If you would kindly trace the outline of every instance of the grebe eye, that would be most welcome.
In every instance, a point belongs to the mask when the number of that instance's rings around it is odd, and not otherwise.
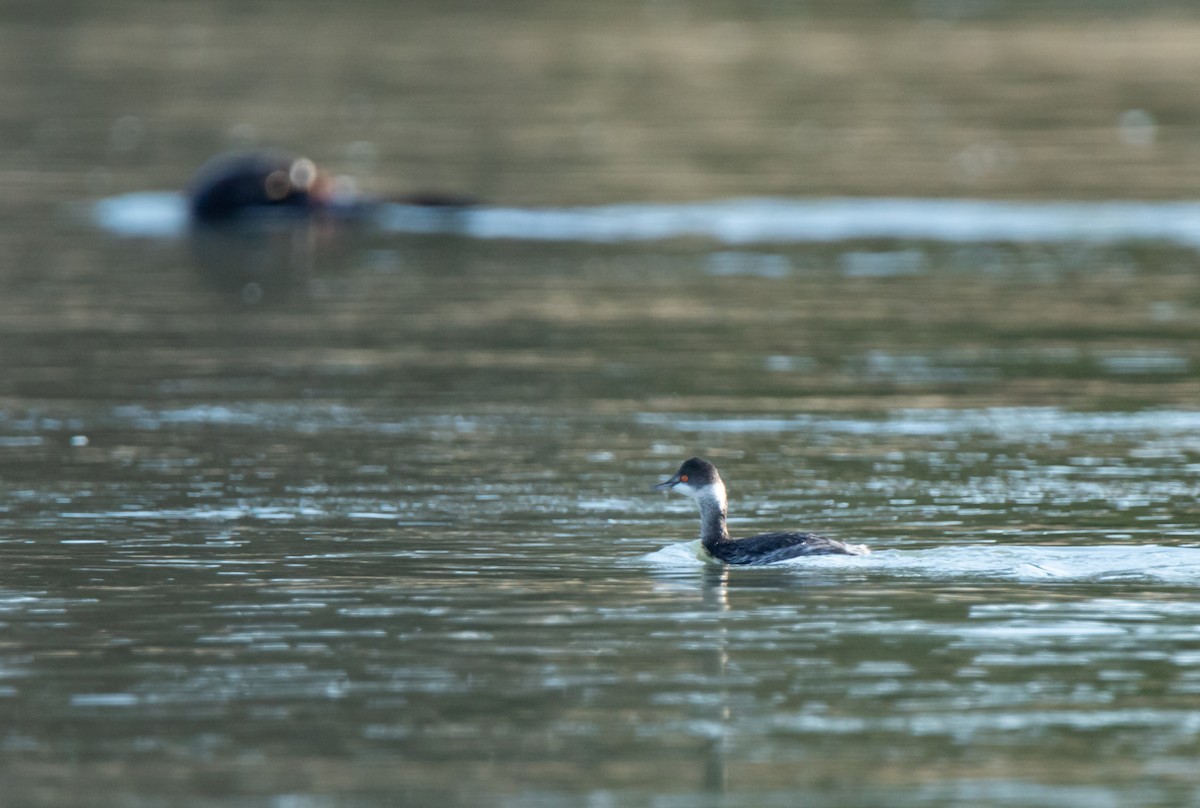
[[[688,475],[685,474],[680,476],[680,481],[684,483],[688,482]]]

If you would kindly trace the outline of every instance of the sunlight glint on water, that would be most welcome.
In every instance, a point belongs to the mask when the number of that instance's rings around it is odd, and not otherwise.
[[[481,4],[291,4],[205,9],[115,1],[57,16],[24,3],[2,12],[9,150],[0,319],[6,337],[0,391],[0,802],[24,805],[722,806],[1173,806],[1196,804],[1200,510],[1200,323],[1195,92],[1197,23],[1186,4],[1155,0],[1103,20],[1077,2]],[[426,189],[478,197],[476,207],[434,211],[384,203],[352,226],[299,219],[202,238],[189,229],[179,188],[215,152],[259,146],[294,147],[384,199]],[[713,458],[729,484],[734,534],[797,527],[872,546],[872,556],[725,570],[697,555],[695,507],[648,491],[694,453]]]

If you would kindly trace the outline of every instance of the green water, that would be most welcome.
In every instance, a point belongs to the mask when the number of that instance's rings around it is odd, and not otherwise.
[[[215,254],[182,239],[118,239],[91,225],[79,205],[109,193],[179,187],[204,156],[242,138],[297,147],[356,175],[369,191],[446,186],[506,203],[674,202],[763,193],[1186,199],[1197,115],[1179,83],[1194,49],[1153,48],[1155,31],[1193,31],[1196,22],[1165,7],[1131,19],[1115,60],[1135,67],[1111,95],[1094,43],[1111,43],[1113,20],[994,11],[962,21],[887,6],[883,19],[836,14],[816,3],[803,15],[666,4],[550,12],[527,2],[507,16],[356,4],[334,17],[315,6],[67,6],[62,20],[31,8],[4,11],[5,127],[14,146],[0,163],[9,190],[0,296],[0,805],[542,806],[1193,805],[1200,797],[1199,548],[1200,281],[1193,252],[1173,245],[858,243],[723,246],[700,239],[640,244],[550,244],[346,231]],[[712,458],[729,483],[733,533],[800,527],[872,546],[869,559],[725,571],[695,558],[692,504],[648,491],[693,453]],[[1120,140],[1119,113],[1145,106],[1159,119],[1155,145],[1142,150]],[[776,72],[793,57],[826,66],[830,78]],[[900,42],[867,65],[854,60],[860,42]],[[921,42],[971,68],[942,72]],[[963,41],[983,42],[994,61],[975,62]],[[252,290],[238,268],[264,258]],[[1012,48],[1034,60],[1000,69]]]

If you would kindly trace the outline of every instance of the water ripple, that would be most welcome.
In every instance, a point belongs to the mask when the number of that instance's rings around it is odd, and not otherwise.
[[[535,241],[638,242],[701,237],[725,244],[834,242],[861,239],[913,239],[947,242],[1078,242],[1108,244],[1130,241],[1158,241],[1200,247],[1200,202],[1012,202],[965,199],[843,198],[812,199],[746,198],[678,204],[653,203],[531,209],[484,206],[448,213],[420,207],[388,204],[378,206],[374,222],[382,231],[417,234],[449,233],[477,239],[505,239]],[[124,237],[167,238],[183,236],[188,226],[185,199],[178,193],[138,192],[99,200],[91,207],[91,217],[99,228]]]
[[[796,558],[770,565],[771,569],[791,569],[834,574],[879,574],[903,578],[1016,580],[1030,582],[1088,581],[1092,582],[1135,581],[1200,585],[1200,548],[1149,545],[1072,547],[1023,545],[977,545],[943,547],[915,550],[881,550],[866,556],[828,556]],[[706,567],[714,564],[703,557],[697,540],[674,544],[642,557],[642,562],[667,570]]]

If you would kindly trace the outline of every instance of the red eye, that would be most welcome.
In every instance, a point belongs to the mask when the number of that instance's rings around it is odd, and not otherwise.
[[[685,483],[688,482],[688,475],[685,474],[680,476],[680,481]]]

